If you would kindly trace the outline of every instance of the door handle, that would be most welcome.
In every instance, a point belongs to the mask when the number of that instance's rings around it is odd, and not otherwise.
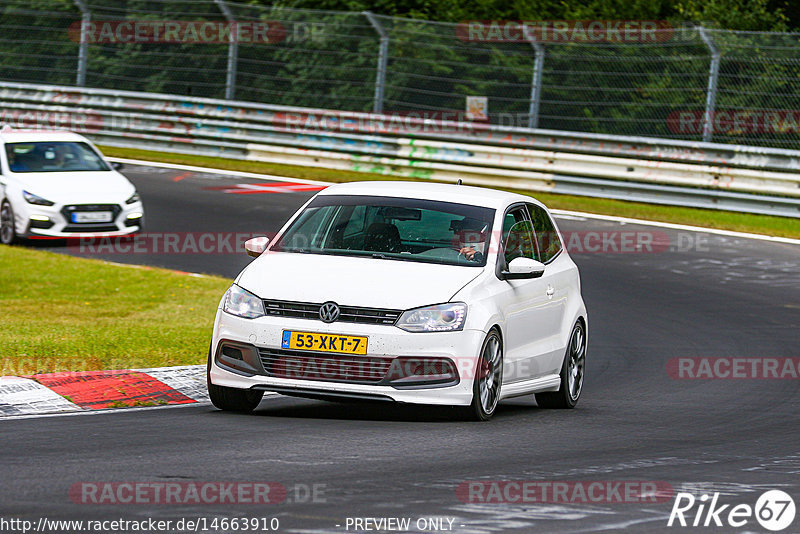
[[[546,294],[548,297],[548,299],[552,299],[555,292],[554,288],[550,285],[547,286]]]

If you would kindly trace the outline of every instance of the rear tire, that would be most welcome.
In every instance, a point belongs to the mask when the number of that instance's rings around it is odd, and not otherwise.
[[[13,209],[8,201],[4,201],[0,207],[0,243],[7,245],[12,245],[18,241],[15,224]]]
[[[211,383],[210,370],[212,363],[212,356],[210,350],[209,352],[207,379],[207,386],[210,399],[213,405],[220,410],[248,413],[253,411],[259,404],[263,397],[264,392],[247,389],[241,389],[215,385]]]
[[[473,399],[467,411],[468,418],[479,421],[487,421],[494,415],[499,399],[503,375],[503,349],[502,340],[499,333],[496,329],[491,329],[482,345],[473,383]]]
[[[534,394],[539,408],[571,409],[577,405],[581,394],[584,378],[586,346],[586,335],[584,323],[580,321],[575,324],[572,331],[560,374],[561,381],[559,391]]]

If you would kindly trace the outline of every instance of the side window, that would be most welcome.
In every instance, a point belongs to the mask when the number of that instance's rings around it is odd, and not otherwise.
[[[505,216],[503,226],[503,236],[504,256],[506,264],[515,258],[520,257],[524,257],[536,259],[536,250],[535,248],[533,228],[530,221],[528,220],[524,209],[520,208],[511,211]]]
[[[529,209],[538,244],[538,249],[541,256],[540,262],[547,263],[561,251],[562,246],[553,222],[546,210],[539,206],[534,204],[528,204]]]
[[[521,208],[517,208],[508,212],[505,216],[503,221],[502,236],[502,243],[505,244],[510,231],[513,226],[517,223],[526,220],[525,211]]]

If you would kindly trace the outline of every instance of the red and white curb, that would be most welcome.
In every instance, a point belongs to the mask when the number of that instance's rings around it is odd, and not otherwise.
[[[172,367],[132,370],[67,372],[38,374],[25,376],[0,376],[0,417],[78,412],[88,412],[112,408],[146,407],[209,402],[206,386],[206,365]]]

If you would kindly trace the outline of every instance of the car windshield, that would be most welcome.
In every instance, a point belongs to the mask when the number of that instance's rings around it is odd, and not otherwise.
[[[10,171],[15,173],[38,172],[98,171],[110,171],[109,167],[95,151],[86,142],[72,142],[59,141],[51,142],[9,143],[5,147]]]
[[[438,201],[385,197],[321,195],[314,199],[294,221],[271,249],[275,251],[364,257],[454,265],[485,266],[495,209]]]

